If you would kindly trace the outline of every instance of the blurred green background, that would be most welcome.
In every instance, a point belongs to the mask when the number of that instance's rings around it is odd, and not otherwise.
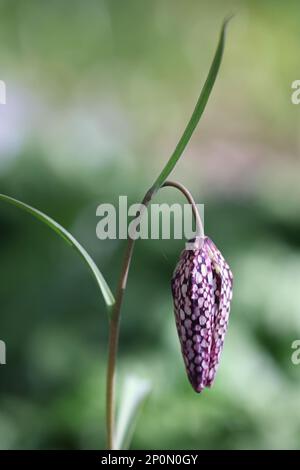
[[[142,412],[133,438],[133,449],[298,448],[300,441],[300,413],[299,400],[300,368],[291,363],[291,343],[300,337],[300,239],[299,130],[300,108],[291,104],[291,82],[299,78],[300,2],[261,1],[137,0],[40,1],[0,0],[0,79],[7,83],[7,105],[0,107],[0,191],[21,199],[51,215],[70,230],[94,256],[112,286],[116,286],[124,241],[99,241],[96,237],[96,207],[102,202],[117,203],[119,195],[128,195],[130,202],[138,202],[153,181],[173,149],[189,117],[207,73],[215,49],[222,20],[228,13],[237,13],[229,28],[223,65],[203,120],[172,177],[187,185],[198,202],[205,203],[205,232],[214,239],[233,269],[235,281],[231,319],[220,368],[213,389],[196,395],[187,381],[173,319],[170,278],[184,243],[177,241],[138,241],[124,303],[118,377],[120,392],[125,374],[134,372],[153,381],[153,391]],[[14,208],[0,203],[0,338],[7,343],[7,365],[0,368],[0,447],[4,449],[27,448],[91,449],[104,447],[104,397],[107,336],[107,322],[104,303],[93,280],[81,259],[47,228]],[[155,201],[183,202],[177,193],[168,188]]]

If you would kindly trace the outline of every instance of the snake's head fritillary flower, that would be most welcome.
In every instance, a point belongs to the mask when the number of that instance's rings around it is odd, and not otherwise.
[[[195,391],[199,393],[206,387],[210,387],[214,380],[222,350],[229,317],[233,278],[230,268],[221,253],[215,245],[208,237],[204,237],[193,249],[185,249],[182,253],[172,278],[172,291],[176,324],[188,377]]]

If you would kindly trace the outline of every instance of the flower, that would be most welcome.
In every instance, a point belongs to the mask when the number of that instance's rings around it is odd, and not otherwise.
[[[195,391],[199,393],[206,387],[210,387],[213,383],[223,347],[224,339],[227,327],[232,296],[232,288],[233,278],[230,268],[221,253],[215,245],[208,237],[195,240],[199,243],[193,243],[192,248],[183,250],[173,275],[171,284],[174,304],[175,320],[188,377]]]

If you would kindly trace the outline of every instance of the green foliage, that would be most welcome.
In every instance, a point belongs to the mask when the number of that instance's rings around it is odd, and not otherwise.
[[[108,309],[110,309],[114,303],[114,297],[108,285],[99,269],[91,257],[78,241],[63,227],[47,215],[40,211],[16,199],[6,195],[0,194],[0,200],[7,202],[29,213],[48,226],[60,236],[69,245],[76,249],[89,267],[95,277]]]
[[[226,29],[229,19],[226,19],[223,24],[217,49],[206,80],[202,89],[194,110],[190,119],[175,149],[166,165],[156,180],[153,186],[153,191],[155,191],[162,186],[174,168],[185,149],[204,111],[218,74],[222,59],[225,42],[225,35]]]

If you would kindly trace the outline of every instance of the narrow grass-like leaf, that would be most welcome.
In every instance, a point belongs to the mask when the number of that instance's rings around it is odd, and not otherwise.
[[[192,115],[185,129],[183,134],[170,158],[160,174],[151,188],[151,192],[154,193],[160,188],[174,168],[186,147],[203,113],[207,103],[218,73],[222,59],[225,41],[226,26],[230,18],[228,18],[223,23],[218,44],[213,61],[210,68],[209,72],[199,97]]]
[[[108,309],[110,309],[115,302],[114,297],[108,285],[99,269],[91,257],[78,241],[63,227],[58,223],[47,215],[31,206],[9,196],[0,194],[0,200],[2,200],[16,206],[32,215],[47,225],[61,237],[71,246],[77,250],[91,270],[99,286]]]
[[[151,385],[150,380],[142,379],[134,375],[131,375],[126,377],[122,390],[122,394],[115,434],[114,439],[114,450],[125,450],[129,448],[131,440],[140,410],[151,391]]]

